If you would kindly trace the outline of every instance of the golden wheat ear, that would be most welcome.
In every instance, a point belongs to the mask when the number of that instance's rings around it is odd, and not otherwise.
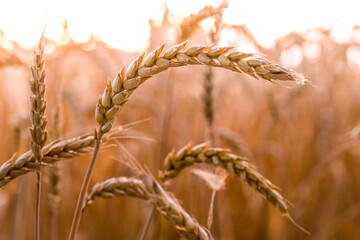
[[[249,163],[247,158],[238,156],[231,153],[228,149],[218,148],[208,148],[208,142],[194,146],[189,144],[185,146],[177,152],[173,151],[169,153],[164,162],[164,167],[163,172],[160,172],[159,176],[159,180],[164,183],[174,178],[185,168],[200,163],[210,164],[211,165],[220,167],[231,173],[233,173],[248,184],[253,189],[260,194],[278,210],[282,215],[287,217],[294,225],[305,233],[310,234],[308,231],[295,222],[295,221],[291,216],[289,212],[289,203],[279,192],[279,188],[277,187],[257,171],[255,166]]]
[[[95,184],[84,205],[82,211],[92,202],[98,198],[108,198],[124,196],[130,196],[150,201],[155,205],[157,209],[175,228],[183,238],[191,240],[194,239],[209,240],[213,239],[209,231],[204,227],[194,218],[189,215],[180,205],[177,200],[163,189],[159,182],[149,175],[143,173],[139,178],[130,178],[126,177],[112,178],[100,183]]]
[[[170,180],[176,176],[185,168],[193,165],[197,163],[204,163],[221,167],[230,172],[235,174],[248,184],[252,188],[261,195],[283,214],[288,214],[288,206],[284,197],[277,191],[277,187],[259,173],[254,166],[248,162],[247,158],[238,156],[231,153],[228,149],[218,148],[208,148],[208,143],[200,144],[195,146],[187,145],[177,152],[171,152],[166,158],[164,164],[164,171],[159,177],[160,181],[163,182]]]
[[[45,82],[45,58],[44,56],[45,44],[44,30],[38,43],[34,48],[33,53],[33,62],[30,68],[31,74],[31,78],[29,81],[29,86],[31,91],[30,102],[31,107],[30,112],[31,127],[29,129],[31,142],[30,143],[31,151],[35,158],[35,162],[37,181],[36,209],[35,220],[36,218],[35,229],[35,239],[38,240],[40,237],[40,208],[41,186],[41,164],[43,157],[43,153],[42,149],[47,141],[47,133],[46,128],[47,122],[47,118],[45,114],[46,107],[45,94],[46,87]]]
[[[63,159],[69,159],[81,155],[90,153],[93,149],[95,141],[93,134],[86,134],[78,137],[64,139],[62,140],[58,139],[50,143],[43,147],[43,151],[42,166],[51,166],[55,163]],[[36,171],[37,167],[35,163],[36,159],[31,150],[23,154],[18,157],[13,156],[10,159],[0,166],[0,188],[1,188],[13,180],[21,176],[30,172]],[[130,125],[128,126],[124,126],[112,131],[106,136],[102,140],[105,145],[114,140],[125,137],[127,136],[122,132],[132,126]]]
[[[304,84],[309,82],[303,75],[280,65],[264,59],[257,55],[236,51],[231,51],[233,47],[205,45],[197,45],[184,49],[189,42],[186,41],[168,48],[163,54],[164,44],[154,50],[147,55],[143,54],[133,61],[127,68],[123,67],[121,70],[111,82],[107,82],[103,95],[99,97],[96,107],[95,118],[99,125],[99,132],[100,136],[111,130],[118,114],[133,92],[144,82],[151,77],[170,68],[191,65],[206,65],[225,69],[248,75],[258,79],[266,80],[271,82],[278,81],[294,81],[299,84]]]

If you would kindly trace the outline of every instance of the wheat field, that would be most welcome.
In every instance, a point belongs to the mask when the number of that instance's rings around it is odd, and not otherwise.
[[[74,42],[65,21],[61,43],[46,39],[46,27],[32,51],[25,49],[2,33],[0,43],[0,104],[1,108],[0,173],[0,239],[180,239],[360,239],[359,155],[360,117],[360,67],[359,63],[360,43],[355,38],[360,32],[359,26],[353,26],[353,38],[345,43],[336,42],[331,35],[332,28],[311,28],[303,34],[291,33],[277,40],[273,47],[262,46],[245,25],[227,25],[222,20],[223,11],[229,6],[224,0],[218,7],[206,6],[200,11],[183,19],[179,25],[172,25],[167,9],[160,26],[150,21],[151,29],[148,50],[144,53],[132,53],[113,49],[95,37],[84,43]],[[234,37],[226,46],[219,45],[223,32],[232,32]],[[205,31],[199,23],[209,18],[214,22],[210,31]],[[243,52],[240,45],[251,45],[257,52]],[[176,36],[170,39],[168,32],[176,28]]]

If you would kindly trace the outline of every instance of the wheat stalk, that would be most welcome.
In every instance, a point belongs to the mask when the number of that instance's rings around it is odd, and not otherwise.
[[[249,186],[259,193],[277,209],[284,215],[289,215],[288,208],[286,201],[277,190],[276,186],[275,186],[258,172],[253,165],[248,162],[246,158],[231,154],[228,150],[220,148],[207,148],[207,144],[202,144],[195,146],[187,145],[176,153],[173,151],[166,157],[164,164],[164,172],[160,174],[159,178],[162,183],[178,175],[183,169],[196,163],[205,163],[221,167],[228,171],[233,173],[240,177],[242,180],[246,181]]]
[[[157,209],[176,229],[185,239],[197,239],[206,240],[213,239],[211,235],[207,229],[203,227],[182,208],[175,198],[166,193],[159,183],[148,175],[142,175],[140,179],[123,177],[117,178],[112,178],[100,183],[95,184],[83,207],[83,211],[87,205],[97,198],[110,198],[120,196],[131,196],[150,201],[155,205]]]
[[[29,84],[32,95],[30,97],[30,106],[31,104],[30,116],[32,127],[30,127],[31,145],[31,150],[35,158],[35,163],[37,179],[37,189],[35,222],[35,238],[36,240],[40,239],[40,205],[41,183],[41,163],[43,156],[42,148],[45,144],[47,139],[47,133],[46,129],[47,119],[45,115],[46,106],[45,95],[45,62],[44,53],[45,43],[44,32],[43,32],[37,46],[34,47],[33,54],[34,58],[33,60],[33,64],[30,68],[32,77],[29,81]]]
[[[29,82],[30,89],[32,94],[30,97],[30,102],[31,106],[30,117],[32,123],[32,127],[30,128],[31,144],[31,150],[34,155],[37,163],[40,167],[41,160],[43,156],[42,149],[47,139],[47,134],[46,129],[47,119],[45,115],[46,106],[45,95],[45,62],[44,55],[45,39],[43,33],[37,46],[35,47],[33,52],[34,56],[33,64],[30,68],[32,77]]]

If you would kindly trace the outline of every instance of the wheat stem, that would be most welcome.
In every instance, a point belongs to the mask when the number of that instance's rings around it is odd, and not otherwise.
[[[37,170],[36,173],[37,178],[36,179],[37,182],[36,187],[37,192],[36,197],[36,208],[35,223],[36,221],[35,228],[36,228],[35,235],[35,239],[38,240],[40,239],[40,210],[41,192],[41,171],[39,170]]]
[[[82,214],[82,209],[85,203],[85,199],[87,190],[89,186],[90,181],[92,174],[96,161],[100,148],[102,134],[98,135],[96,131],[95,133],[95,144],[92,156],[86,173],[83,182],[78,199],[75,211],[71,228],[69,238],[67,239],[72,240],[74,240],[79,226]]]
[[[212,190],[211,199],[209,209],[208,218],[207,227],[210,231],[211,229],[211,228],[213,221],[214,207],[215,199],[217,191],[216,190]]]
[[[34,57],[32,66],[30,68],[32,77],[29,82],[30,89],[32,94],[30,97],[31,110],[30,111],[30,117],[32,124],[30,129],[31,143],[31,149],[33,154],[35,158],[36,172],[36,201],[35,224],[35,239],[38,240],[40,239],[40,208],[41,186],[41,162],[43,157],[43,153],[42,149],[47,139],[47,135],[46,128],[47,120],[45,114],[46,107],[45,94],[45,66],[44,51],[45,43],[44,32],[43,32],[37,46],[34,47],[33,53],[33,57]]]
[[[139,239],[140,240],[145,240],[151,225],[153,219],[156,213],[156,206],[153,206],[153,207],[149,216],[142,230],[141,235]]]

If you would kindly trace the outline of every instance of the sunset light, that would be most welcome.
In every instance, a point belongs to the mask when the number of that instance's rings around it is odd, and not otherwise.
[[[171,19],[174,25],[178,24],[182,17],[198,12],[206,3],[215,6],[220,4],[221,0],[201,1],[186,0],[180,1],[176,0],[128,1],[118,1],[106,0],[101,2],[93,0],[88,1],[82,0],[77,1],[69,0],[14,0],[1,3],[0,14],[0,30],[3,30],[7,37],[20,42],[27,47],[32,47],[44,25],[46,25],[46,37],[55,40],[59,39],[62,33],[62,24],[67,18],[70,35],[76,42],[83,42],[88,40],[92,33],[113,47],[133,51],[138,51],[146,49],[149,32],[149,18],[159,23],[161,21],[165,1],[171,13]],[[223,22],[231,24],[245,24],[254,35],[260,43],[271,46],[274,40],[292,31],[303,33],[310,28],[323,27],[327,28],[334,27],[334,36],[340,41],[347,41],[353,25],[360,23],[359,5],[357,1],[351,0],[336,1],[332,0],[318,0],[290,1],[282,0],[266,1],[245,1],[229,0],[230,6],[224,11]]]
[[[32,239],[37,240],[108,240],[117,239],[154,240],[170,239],[203,240],[306,240],[360,240],[360,0],[126,0],[0,0],[0,240]]]

